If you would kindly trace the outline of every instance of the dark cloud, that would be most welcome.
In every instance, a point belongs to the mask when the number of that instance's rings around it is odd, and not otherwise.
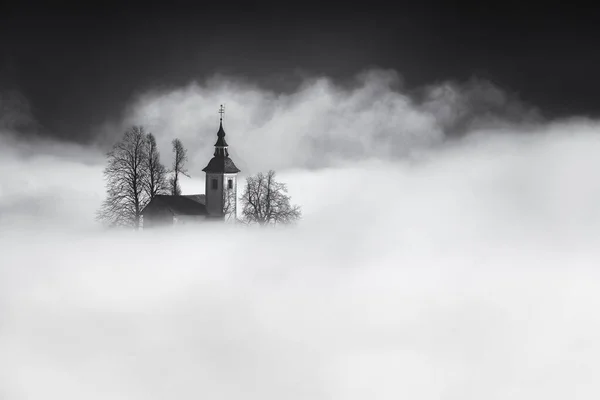
[[[408,88],[419,88],[432,82],[465,81],[474,75],[483,76],[509,91],[518,91],[524,101],[534,104],[552,118],[573,115],[597,115],[597,82],[591,77],[598,68],[600,59],[596,50],[597,12],[587,7],[576,7],[573,3],[532,7],[506,3],[477,7],[438,2],[403,2],[398,13],[395,6],[326,3],[317,8],[301,4],[239,4],[223,3],[175,5],[151,2],[143,6],[105,3],[81,7],[68,5],[31,5],[13,2],[0,12],[0,66],[10,59],[18,73],[20,90],[29,100],[37,120],[46,128],[44,134],[84,143],[94,141],[94,129],[108,119],[118,120],[125,105],[138,94],[155,87],[180,87],[192,80],[202,81],[215,73],[244,77],[276,92],[294,91],[304,76],[329,76],[337,82],[349,80],[359,71],[371,68],[403,70]]]

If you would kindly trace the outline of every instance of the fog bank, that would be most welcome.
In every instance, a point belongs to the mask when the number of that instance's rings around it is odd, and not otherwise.
[[[237,111],[226,124],[230,142],[250,170],[277,167],[295,202],[303,205],[304,219],[295,229],[269,230],[206,226],[193,229],[106,233],[95,228],[92,215],[102,199],[102,150],[94,147],[68,148],[40,145],[32,155],[12,141],[0,149],[0,395],[4,399],[219,399],[507,399],[596,399],[600,394],[598,359],[600,284],[597,266],[600,260],[600,144],[598,122],[580,119],[571,121],[474,124],[465,137],[449,141],[440,117],[399,92],[389,103],[347,109],[347,116],[357,117],[347,126],[343,116],[329,118],[332,128],[324,130],[332,146],[303,149],[304,136],[286,147],[284,143],[328,120],[320,105],[340,100],[325,89],[314,101],[299,101],[299,107],[263,115],[246,91],[236,92],[248,107],[247,115]],[[171,104],[194,105],[200,100],[208,138],[217,131],[209,127],[222,97],[200,98],[191,88],[159,95],[148,103],[160,111],[165,128],[179,120],[182,140],[193,150],[192,179],[183,181],[184,193],[203,189],[201,169],[213,140],[195,139]],[[406,115],[368,130],[388,105],[407,105]],[[239,133],[247,121],[257,135],[273,135],[272,148]],[[344,131],[360,152],[336,150],[334,137]],[[366,85],[347,101],[360,103],[361,91],[388,89]],[[273,104],[283,109],[289,98],[271,98]],[[313,95],[328,84],[316,84],[307,91]],[[380,144],[361,144],[376,140],[378,131],[384,139]],[[215,93],[227,93],[227,86],[216,85]],[[291,112],[312,105],[306,114]],[[229,100],[229,110],[243,105]],[[288,157],[298,145],[298,158]]]

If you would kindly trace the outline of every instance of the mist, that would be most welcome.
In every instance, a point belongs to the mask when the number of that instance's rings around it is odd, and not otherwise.
[[[294,93],[276,94],[237,78],[217,77],[182,88],[148,91],[133,100],[121,121],[107,123],[94,145],[84,146],[50,142],[25,142],[4,133],[0,157],[0,395],[4,399],[281,399],[530,399],[597,398],[600,321],[595,312],[600,302],[600,207],[599,122],[582,118],[545,122],[537,111],[497,88],[479,82],[434,84],[417,94],[404,91],[400,77],[394,71],[370,71],[358,76],[355,83],[343,86],[325,77],[309,79]],[[132,232],[105,232],[92,221],[104,194],[102,175],[106,145],[121,135],[119,128],[140,120],[157,136],[164,162],[169,163],[169,141],[178,136],[189,149],[191,179],[182,181],[183,193],[203,192],[202,168],[211,157],[220,103],[226,106],[225,128],[234,162],[247,174],[273,167],[288,185],[293,202],[302,205],[304,217],[297,227],[268,230],[208,225],[195,228]]]

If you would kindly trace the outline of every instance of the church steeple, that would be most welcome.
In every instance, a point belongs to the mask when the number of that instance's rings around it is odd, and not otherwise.
[[[220,117],[220,125],[217,134],[217,140],[215,144],[214,156],[203,170],[204,172],[211,173],[236,173],[240,171],[229,157],[228,145],[225,139],[225,132],[223,126],[223,120],[224,108],[222,104],[219,109]]]
[[[225,132],[223,126],[223,118],[224,108],[222,104],[219,110],[220,118],[220,123],[214,152],[213,157],[208,164],[203,170],[206,174],[205,184],[206,202],[206,206],[209,216],[214,217],[222,217],[226,214],[233,212],[234,217],[237,203],[237,173],[240,171],[229,156],[228,145],[225,139]]]
[[[220,118],[220,126],[217,135],[218,138],[216,143],[215,144],[215,156],[217,155],[217,151],[221,148],[225,148],[225,153],[227,153],[227,149],[228,145],[225,139],[225,132],[223,128],[223,119],[224,109],[223,105],[221,105],[219,110]]]

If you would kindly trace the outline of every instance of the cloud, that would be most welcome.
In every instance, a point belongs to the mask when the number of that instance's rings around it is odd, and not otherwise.
[[[78,145],[50,140],[19,140],[11,135],[0,135],[0,225],[6,231],[24,226],[40,228],[61,226],[69,229],[93,226],[94,213],[103,196],[103,155],[99,151]]]
[[[146,97],[132,109],[155,110],[154,133],[177,131],[188,146],[196,169],[210,157],[215,113],[223,93],[229,93],[227,131],[249,169],[277,166],[295,201],[303,206],[305,218],[296,229],[261,230],[206,226],[197,229],[107,233],[93,230],[90,215],[102,198],[102,152],[95,148],[4,141],[0,161],[0,216],[0,240],[0,395],[4,399],[199,399],[365,399],[597,398],[600,321],[595,312],[599,301],[600,198],[598,121],[580,119],[532,124],[508,119],[501,124],[469,124],[469,135],[448,141],[440,119],[444,96],[436,96],[436,106],[400,93],[393,74],[375,77],[366,74],[351,86],[338,86],[326,79],[314,80],[288,96],[265,92],[247,83],[219,80]],[[235,133],[247,125],[251,133],[273,141],[271,147],[254,146],[253,141]],[[405,143],[408,151],[380,150],[375,137],[386,143]],[[371,126],[390,107],[403,116]],[[201,188],[201,174],[197,172],[184,191]],[[330,124],[323,139],[307,127]],[[311,140],[324,140],[333,146],[311,150]],[[333,144],[343,140],[348,133],[346,148],[339,150]],[[297,155],[285,145],[288,138],[299,149]],[[328,114],[339,100],[340,115]],[[158,137],[168,144],[169,134]]]
[[[35,133],[40,127],[32,112],[32,108],[29,101],[20,89],[18,82],[18,75],[15,66],[14,60],[5,57],[4,62],[0,62],[0,132],[17,130],[23,133]]]
[[[439,125],[443,127],[445,134],[451,137],[464,135],[475,130],[490,128],[504,128],[509,127],[513,130],[521,130],[533,127],[543,121],[540,110],[521,101],[516,93],[507,92],[488,81],[474,78],[464,83],[450,82],[426,86],[416,91],[415,97],[419,99],[422,109],[434,115]]]
[[[0,131],[15,131],[15,130],[32,134],[36,133],[40,127],[31,110],[31,106],[27,98],[18,89],[3,89],[0,85]]]
[[[368,158],[393,160],[405,157],[412,152],[442,143],[448,136],[461,135],[476,128],[498,127],[513,122],[513,129],[520,129],[524,122],[534,123],[538,120],[536,111],[488,82],[473,80],[463,84],[448,82],[411,91],[403,89],[400,76],[393,70],[371,70],[360,74],[351,82],[340,83],[326,77],[307,78],[296,90],[286,93],[275,93],[239,78],[215,76],[202,83],[195,82],[185,87],[148,91],[138,96],[126,112],[124,125],[143,124],[157,135],[160,147],[168,155],[171,140],[178,136],[190,150],[190,162],[196,170],[201,170],[212,152],[218,125],[218,105],[226,103],[225,125],[231,152],[243,171],[251,173],[261,170],[295,168],[320,168],[344,164]],[[124,128],[111,125],[108,136],[111,140]]]

